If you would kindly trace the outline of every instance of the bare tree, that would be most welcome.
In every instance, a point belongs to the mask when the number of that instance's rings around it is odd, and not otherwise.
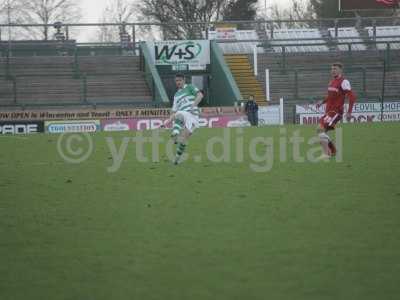
[[[0,23],[7,23],[10,21],[9,18],[10,5],[10,1],[4,0],[0,0]],[[6,31],[4,27],[1,27],[0,30],[0,36],[2,39],[5,31]]]
[[[8,15],[9,10],[14,10],[17,5],[18,0],[0,0],[0,17],[2,21],[7,20],[7,13]]]
[[[3,23],[8,23],[8,15],[10,11],[12,5],[11,3],[15,1],[4,0],[0,0],[0,22]]]
[[[5,10],[6,12],[8,5],[7,1],[8,2],[7,0],[1,0],[0,3],[0,16],[2,16]]]
[[[102,16],[100,20],[101,23],[118,23],[133,22],[136,12],[135,8],[134,1],[130,0],[117,0],[115,1],[110,1],[108,3],[103,11]],[[97,39],[101,42],[115,42],[119,40],[119,36],[121,28],[117,28],[116,26],[101,26],[98,31],[97,35]]]
[[[214,1],[208,0],[141,0],[138,7],[141,14],[142,18],[152,22],[162,23],[166,24],[171,23],[177,23],[180,25],[164,25],[161,29],[164,39],[171,39],[198,38],[201,36],[201,31],[206,29],[205,26],[200,26],[193,24],[189,24],[186,22],[208,22],[221,20],[223,11],[225,8],[228,2],[227,0],[218,0]]]
[[[25,0],[21,10],[21,17],[24,23],[30,23],[43,24],[50,25],[56,22],[68,23],[77,22],[81,19],[80,9],[78,0]],[[52,38],[49,32],[50,26],[44,26],[42,27],[37,27],[25,28],[29,34],[30,38],[48,40]]]
[[[299,27],[303,27],[308,24],[302,23],[300,24],[293,21],[297,20],[310,20],[315,18],[315,14],[313,10],[309,1],[307,0],[291,0],[290,6],[287,8],[282,7],[275,3],[271,8],[271,19],[277,21],[273,23],[279,28],[283,27],[294,28]],[[283,19],[288,20],[294,20],[289,23],[283,23],[278,21]]]
[[[22,23],[23,21],[22,15],[21,11],[24,6],[24,0],[0,0],[0,22],[6,24],[10,23],[15,24]],[[21,31],[19,27],[13,27],[9,28],[3,27],[0,29],[2,30],[1,34],[2,38],[5,37],[8,39],[13,39],[18,36]]]

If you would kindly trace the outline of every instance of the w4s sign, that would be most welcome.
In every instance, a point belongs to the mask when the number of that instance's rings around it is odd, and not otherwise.
[[[157,65],[178,65],[201,66],[205,65],[210,64],[210,42],[207,40],[191,40],[189,41],[170,41],[148,42],[148,45],[150,49],[153,61]]]

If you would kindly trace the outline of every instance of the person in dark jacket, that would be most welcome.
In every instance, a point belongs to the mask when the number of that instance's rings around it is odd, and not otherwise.
[[[258,106],[256,102],[254,100],[254,96],[252,95],[250,95],[247,102],[246,103],[245,107],[245,111],[248,117],[248,119],[251,125],[254,126],[258,126]]]

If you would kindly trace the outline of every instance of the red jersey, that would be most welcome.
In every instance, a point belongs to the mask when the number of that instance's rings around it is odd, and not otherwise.
[[[339,77],[337,77],[330,81],[328,89],[328,95],[325,100],[326,105],[325,114],[332,112],[334,112],[340,115],[343,115],[344,105],[346,95],[349,99],[349,107],[348,112],[351,113],[355,102],[356,98],[353,92],[352,93],[350,82],[342,76]]]

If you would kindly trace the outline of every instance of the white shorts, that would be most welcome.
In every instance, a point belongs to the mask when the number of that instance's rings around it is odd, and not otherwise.
[[[199,120],[198,116],[192,114],[192,113],[185,111],[180,111],[176,112],[176,117],[182,116],[180,117],[183,118],[184,125],[187,130],[191,133],[193,133],[195,129],[199,127]]]

